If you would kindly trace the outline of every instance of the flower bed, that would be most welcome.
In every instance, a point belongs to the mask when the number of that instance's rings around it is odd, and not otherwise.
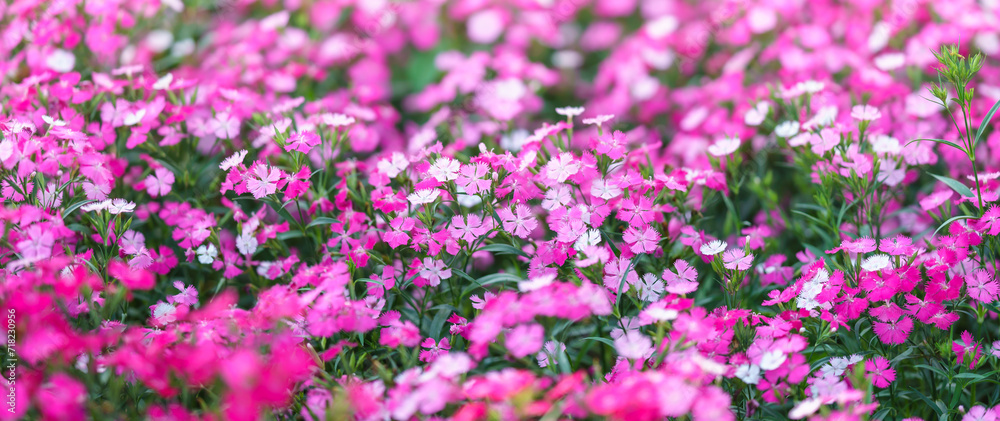
[[[8,395],[0,419],[413,420],[615,419],[1000,420],[1000,287],[996,275],[1000,246],[1000,134],[993,117],[1000,103],[1000,7],[990,2],[859,1],[815,2],[628,0],[267,0],[141,0],[122,2],[17,0],[0,4],[0,311],[9,316],[4,375]]]

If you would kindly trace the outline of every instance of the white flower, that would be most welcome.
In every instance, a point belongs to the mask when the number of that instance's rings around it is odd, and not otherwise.
[[[61,120],[55,119],[47,115],[43,115],[42,117],[43,121],[50,125],[51,126],[57,127],[61,126],[65,126],[67,123]]]
[[[212,264],[217,256],[218,254],[218,250],[214,244],[209,243],[199,246],[196,251],[198,258],[199,262],[203,264]]]
[[[166,51],[173,44],[174,38],[172,32],[161,29],[150,31],[145,40],[147,45],[153,52],[158,53]]]
[[[252,256],[256,251],[258,247],[258,241],[251,231],[245,230],[242,234],[236,238],[236,244],[237,248],[243,255],[248,256]]]
[[[525,281],[520,281],[518,285],[519,291],[526,292],[537,290],[549,285],[556,279],[556,273],[552,273],[536,277],[535,277]]]
[[[823,402],[823,400],[819,398],[809,398],[798,403],[789,412],[788,417],[793,420],[803,419],[815,413],[819,409]]]
[[[75,57],[72,53],[62,49],[55,49],[46,59],[46,65],[51,69],[57,72],[64,73],[71,72],[75,65]]]
[[[582,250],[587,247],[594,246],[600,244],[601,240],[601,236],[599,231],[595,229],[590,229],[578,238],[573,246],[578,250]]]
[[[164,76],[158,79],[153,85],[153,90],[161,90],[168,89],[171,84],[173,80],[173,76],[170,72]]]
[[[662,280],[652,273],[646,273],[641,279],[639,297],[642,301],[653,302],[659,300],[664,292],[665,286]]]
[[[110,200],[106,208],[112,214],[129,213],[134,211],[136,204],[127,200],[118,198]]]
[[[787,359],[787,355],[778,350],[773,350],[767,352],[762,355],[761,359],[760,368],[765,371],[768,371],[776,369],[782,365]]]
[[[219,168],[224,171],[227,171],[236,166],[242,163],[248,152],[244,149],[237,152],[227,158],[220,164]]]
[[[869,271],[878,271],[886,268],[891,266],[891,261],[889,255],[880,253],[869,257],[863,261],[861,265],[862,269]]]
[[[107,209],[111,202],[110,200],[106,200],[102,201],[95,201],[82,206],[80,209],[85,212],[89,212],[100,211]]]
[[[134,112],[130,111],[125,114],[123,121],[124,126],[132,126],[138,124],[146,114],[146,110],[143,108]]]
[[[409,166],[409,162],[401,152],[394,152],[390,157],[379,160],[377,164],[377,169],[389,178],[394,178]]]
[[[799,130],[799,123],[796,121],[786,121],[777,125],[774,130],[774,134],[779,137],[786,138],[790,138],[798,134]]]
[[[719,157],[727,156],[738,150],[741,144],[741,140],[737,137],[732,138],[726,138],[717,140],[716,143],[708,147],[708,152],[714,156]]]
[[[745,123],[749,126],[760,126],[766,118],[770,109],[770,105],[764,101],[756,103],[755,107],[747,111],[745,115]]]
[[[560,108],[556,108],[555,110],[557,114],[569,117],[574,117],[580,115],[585,111],[585,107],[562,107]]]
[[[355,123],[355,118],[353,117],[338,113],[331,114],[324,114],[322,118],[323,123],[329,126],[334,127],[340,127],[349,125]]]
[[[407,198],[409,202],[415,206],[417,206],[434,202],[440,195],[440,190],[436,189],[422,189],[408,195]]]
[[[601,126],[604,123],[613,119],[616,116],[612,114],[610,115],[600,115],[596,117],[583,119],[582,121],[584,124]]]
[[[606,200],[611,200],[621,195],[623,191],[618,185],[605,179],[598,179],[593,182],[591,186],[591,194],[596,197]]]
[[[897,69],[905,65],[906,57],[904,53],[886,53],[876,57],[874,60],[875,67],[886,72]]]
[[[716,240],[709,243],[703,244],[700,248],[701,253],[707,256],[712,256],[720,253],[728,247],[728,243],[724,241],[720,240]]]
[[[735,374],[735,376],[747,384],[757,384],[761,378],[761,369],[759,366],[751,364],[744,364],[737,367]]]
[[[902,149],[899,140],[893,137],[879,134],[871,137],[870,140],[873,152],[882,155],[899,155]]]
[[[442,157],[433,163],[428,171],[428,174],[435,178],[439,182],[445,182],[455,180],[458,178],[460,167],[460,163],[456,160],[446,157]]]

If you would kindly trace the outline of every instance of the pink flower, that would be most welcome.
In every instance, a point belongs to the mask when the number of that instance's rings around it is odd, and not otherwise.
[[[877,120],[881,117],[881,113],[877,108],[870,105],[857,105],[852,108],[851,115],[852,118],[863,121],[872,121]]]
[[[656,250],[660,238],[660,234],[655,229],[650,226],[646,226],[642,230],[630,227],[624,232],[623,240],[629,245],[631,250],[635,253],[651,253]]]
[[[753,260],[753,254],[747,254],[741,249],[731,249],[724,254],[724,266],[726,269],[744,271],[751,267]]]
[[[147,176],[145,180],[146,189],[152,197],[165,196],[171,191],[175,178],[174,174],[169,170],[165,168],[157,168],[154,173]]]
[[[572,153],[564,152],[548,162],[545,169],[547,177],[551,180],[557,183],[563,183],[571,176],[576,174],[580,169],[580,164],[576,162]]]
[[[297,151],[303,153],[308,153],[312,148],[321,143],[320,137],[314,133],[310,132],[300,132],[291,135],[288,139],[287,143],[284,147],[285,151]]]
[[[653,302],[660,299],[664,291],[664,284],[662,280],[658,278],[655,274],[647,273],[641,278],[641,282],[636,286],[640,289],[639,298],[644,301]]]
[[[903,315],[900,319],[889,319],[892,321],[873,321],[874,330],[876,334],[882,342],[888,345],[896,345],[904,343],[913,327],[913,321],[907,316]]]
[[[996,300],[998,296],[998,284],[987,270],[983,269],[977,269],[966,277],[966,283],[967,291],[970,297],[978,301],[986,303],[990,303]]]
[[[962,364],[967,358],[969,369],[973,369],[981,357],[982,346],[976,342],[968,331],[964,331],[961,335],[961,342],[957,341],[953,342],[952,349],[956,356],[958,364]]]
[[[981,405],[976,405],[969,410],[962,418],[961,421],[996,421],[999,417],[996,411],[996,408],[988,408]]]
[[[1000,208],[995,205],[991,205],[989,209],[984,214],[979,222],[982,226],[982,231],[994,236],[1000,234]]]
[[[492,184],[491,179],[484,179],[489,171],[489,167],[481,163],[463,164],[458,177],[456,183],[465,190],[465,194],[474,195],[483,192],[488,192]]]
[[[873,382],[874,385],[880,388],[886,388],[895,380],[896,376],[895,370],[891,368],[888,360],[881,356],[877,356],[866,362],[865,367],[867,371],[869,380]]]
[[[653,351],[653,344],[651,339],[647,336],[637,331],[627,331],[621,336],[614,340],[615,348],[619,355],[630,360],[642,360],[649,357]]]
[[[434,362],[442,354],[447,353],[451,348],[448,338],[443,338],[437,343],[431,338],[427,338],[421,343],[421,347],[426,349],[420,352],[419,357],[420,361],[428,363]]]
[[[662,275],[666,283],[666,291],[673,294],[687,294],[695,291],[698,287],[697,276],[698,274],[695,268],[691,266],[685,260],[676,260],[674,263],[674,268],[676,272],[669,269],[665,269]]]
[[[545,334],[543,326],[534,324],[523,324],[516,327],[507,333],[505,343],[508,350],[513,357],[517,358],[521,358],[537,352],[542,348]]]
[[[467,242],[471,243],[488,231],[479,215],[470,214],[464,220],[461,215],[457,215],[452,218],[452,225],[449,230],[453,238],[465,240]]]
[[[209,124],[213,131],[216,137],[231,139],[236,139],[240,132],[240,121],[229,113],[227,112],[220,112],[211,120]]]
[[[497,213],[501,220],[504,230],[505,230],[520,238],[527,238],[537,226],[537,222],[529,209],[526,205],[520,203],[516,205],[514,212],[507,208],[500,208]]]
[[[247,175],[247,189],[255,198],[260,199],[267,195],[274,194],[277,188],[277,183],[281,176],[281,171],[274,167],[270,167],[270,172],[268,166],[261,163],[254,166],[253,175]]]
[[[451,269],[442,261],[428,257],[423,259],[423,266],[420,270],[420,276],[428,280],[431,286],[438,286],[442,280],[450,279],[452,275]]]

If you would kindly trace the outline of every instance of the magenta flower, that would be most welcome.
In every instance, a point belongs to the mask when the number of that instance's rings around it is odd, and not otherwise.
[[[970,332],[964,330],[961,336],[961,341],[954,341],[952,345],[952,349],[956,356],[958,364],[963,364],[964,361],[968,361],[968,365],[970,370],[974,368],[979,361],[981,357],[982,346],[974,340]]]
[[[889,361],[885,358],[881,356],[876,356],[865,363],[868,378],[876,387],[885,388],[889,386],[896,378],[896,371],[890,367]]]
[[[284,147],[285,151],[297,151],[303,153],[309,153],[310,150],[321,143],[320,137],[314,133],[310,132],[300,132],[292,134],[288,139],[287,143]]]
[[[984,303],[990,303],[996,300],[998,296],[998,289],[1000,289],[1000,285],[986,269],[977,269],[966,277],[966,288],[968,293],[971,298]]]

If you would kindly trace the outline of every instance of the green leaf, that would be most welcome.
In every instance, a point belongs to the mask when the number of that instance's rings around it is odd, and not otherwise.
[[[62,215],[64,219],[70,214],[77,209],[85,205],[96,201],[92,200],[84,200],[75,203],[67,207],[64,211]]]
[[[521,250],[508,244],[496,243],[487,245],[479,249],[478,251],[486,251],[495,253],[499,255],[518,255],[527,258],[531,258],[528,254]]]
[[[298,230],[291,230],[282,233],[278,233],[275,237],[279,240],[285,240],[304,236],[302,232]]]
[[[453,274],[457,274],[461,277],[473,282],[476,282],[476,280],[463,271],[458,269],[451,269]]]
[[[918,397],[922,400],[929,406],[940,416],[944,415],[946,413],[943,407],[926,396],[924,395],[915,388],[910,386],[910,390],[918,395]]]
[[[946,184],[959,194],[965,197],[974,197],[974,195],[970,188],[965,185],[957,180],[944,176],[928,173],[932,176]]]
[[[988,125],[993,116],[997,111],[1000,106],[1000,100],[998,100],[989,111],[981,122],[977,133],[974,141],[974,145],[978,143],[985,129]]]
[[[506,273],[496,273],[481,277],[476,281],[479,285],[484,286],[496,283],[505,282],[519,282],[523,279],[520,277],[512,274]]]
[[[317,226],[331,224],[338,224],[341,222],[333,218],[327,217],[317,217],[306,226],[306,228],[310,228],[314,226]]]
[[[615,347],[614,343],[609,339],[601,337],[585,337],[587,338],[582,338],[582,340],[591,340],[600,342],[605,344],[614,349]]]
[[[966,152],[964,148],[961,146],[952,142],[941,139],[936,139],[922,138],[920,139],[915,139],[911,141],[904,145],[904,148],[910,144],[915,142],[924,141],[932,141],[938,143],[947,145],[957,149],[963,152]]]
[[[428,336],[432,338],[441,338],[440,334],[447,319],[451,315],[450,311],[441,310],[437,312],[429,327]]]
[[[963,215],[959,215],[961,216],[956,216],[949,219],[944,222],[935,230],[934,235],[936,235],[943,229],[952,223],[964,219],[975,219],[975,216]]]

